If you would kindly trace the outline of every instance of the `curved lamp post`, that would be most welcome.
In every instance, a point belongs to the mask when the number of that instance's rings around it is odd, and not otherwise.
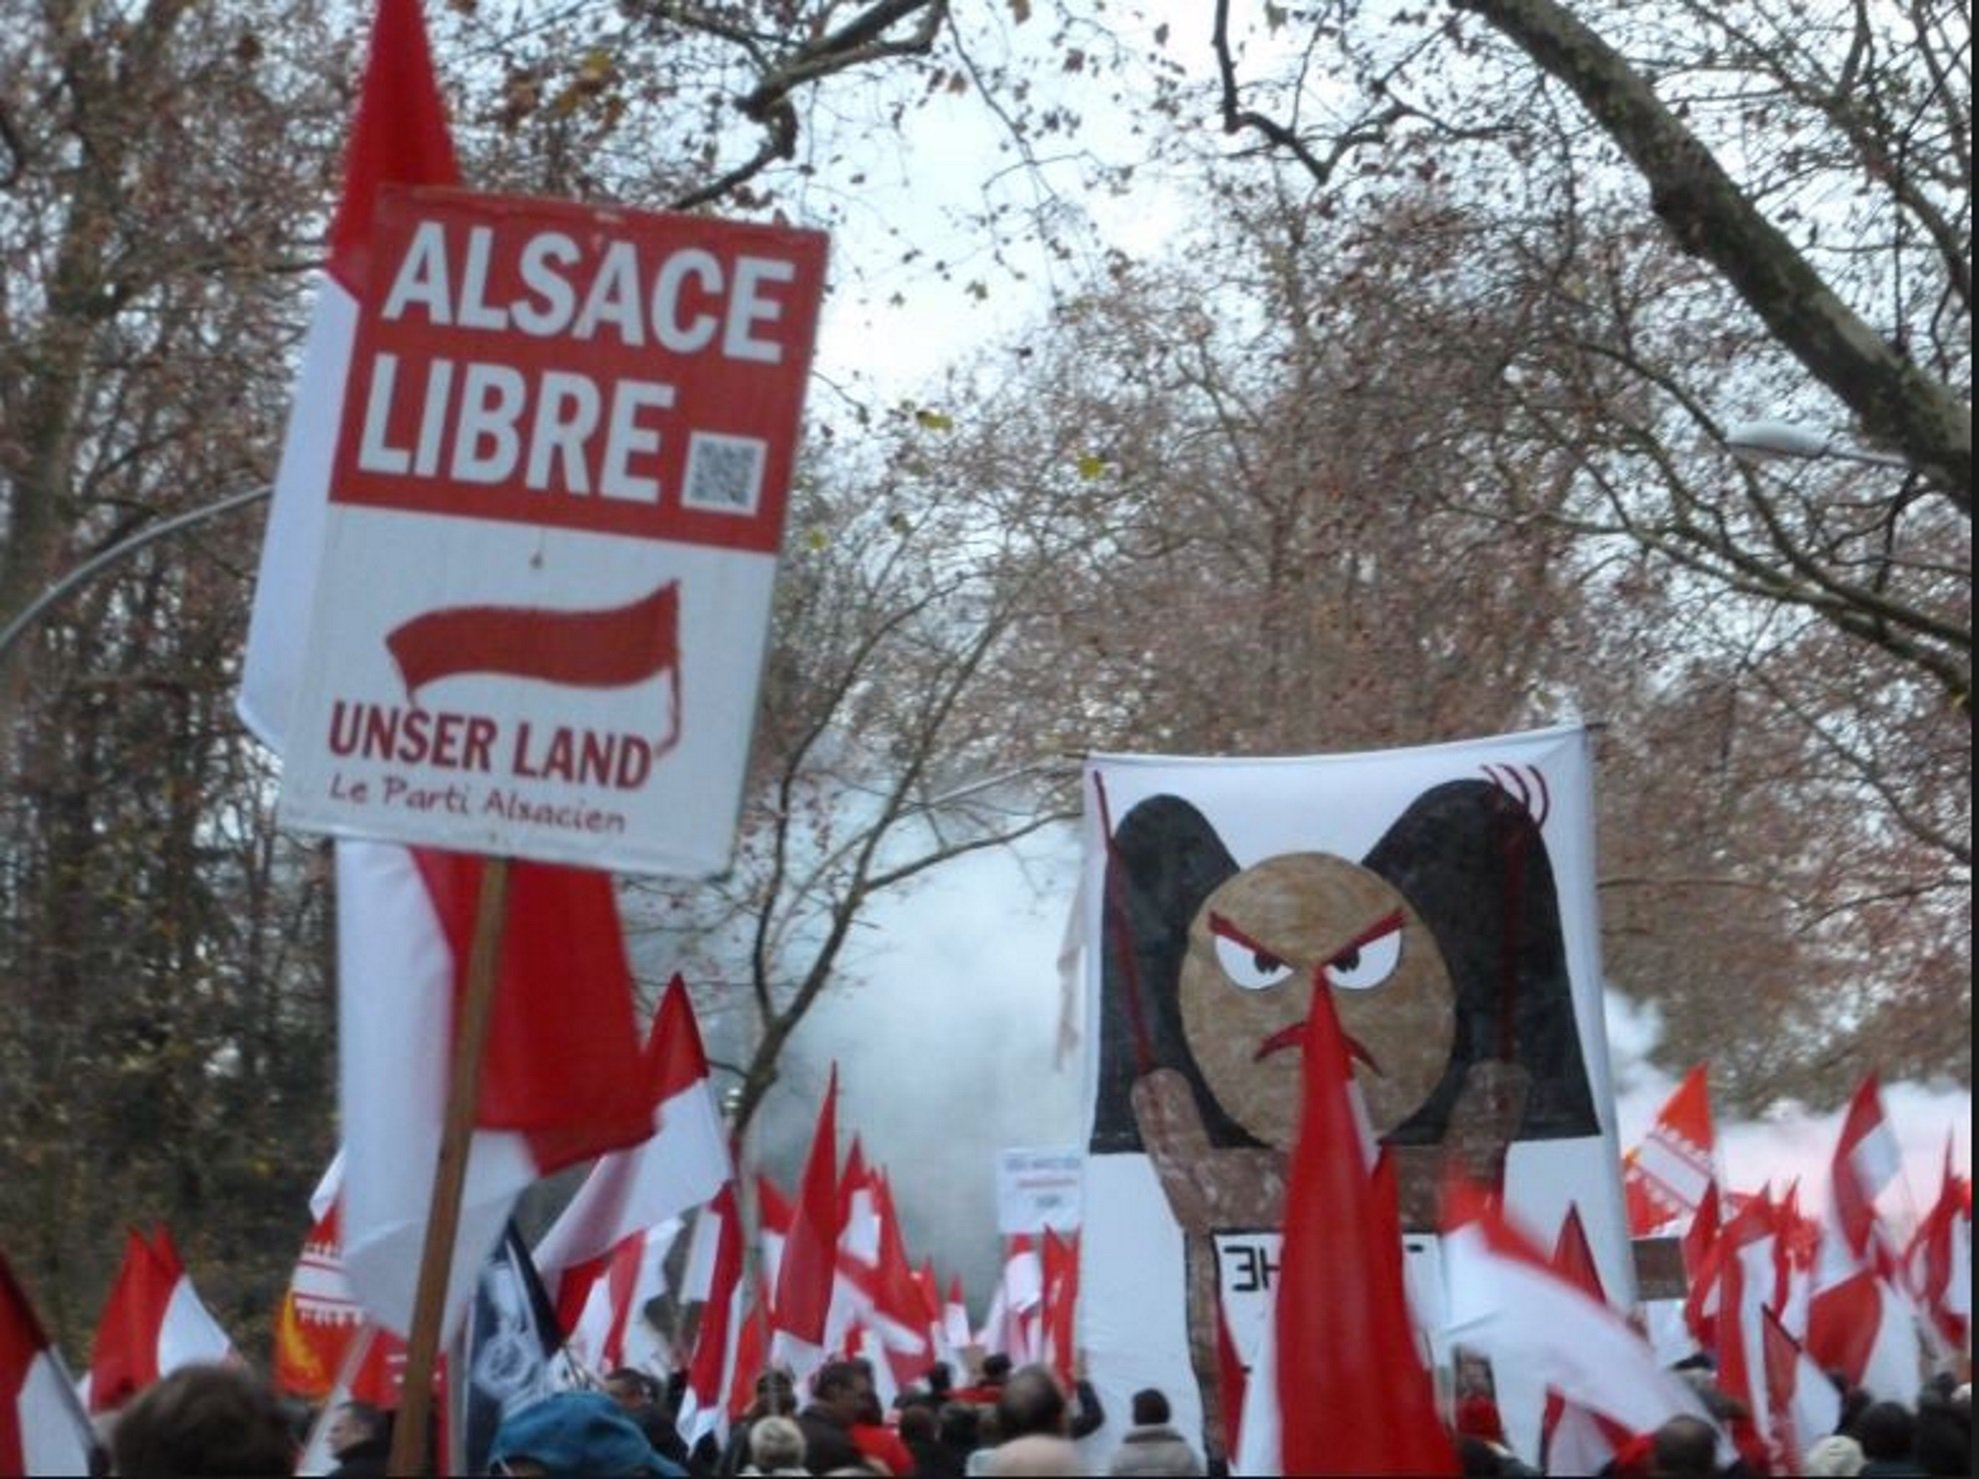
[[[1904,457],[1855,446],[1791,423],[1775,420],[1759,420],[1736,424],[1726,429],[1725,442],[1735,455],[1745,461],[1763,461],[1782,458],[1806,460],[1844,460],[1869,465],[1905,469],[1912,465]]]
[[[0,629],[0,663],[4,663],[12,647],[44,613],[103,570],[158,540],[222,514],[268,498],[273,489],[260,487],[228,495],[215,501],[159,521],[98,552],[38,594]]]

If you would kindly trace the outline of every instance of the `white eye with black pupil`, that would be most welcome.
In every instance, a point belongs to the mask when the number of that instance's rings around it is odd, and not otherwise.
[[[1219,934],[1213,936],[1218,964],[1226,978],[1240,989],[1248,991],[1264,990],[1281,984],[1293,974],[1293,968],[1266,952],[1257,949],[1250,944]]]
[[[1366,990],[1380,985],[1393,973],[1399,961],[1402,939],[1399,923],[1394,929],[1336,956],[1325,965],[1324,973],[1329,983],[1336,988],[1353,991]]]

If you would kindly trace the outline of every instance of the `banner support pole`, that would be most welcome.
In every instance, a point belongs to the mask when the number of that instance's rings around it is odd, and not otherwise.
[[[466,982],[453,1041],[446,1108],[422,1255],[400,1405],[391,1444],[387,1473],[395,1476],[427,1474],[433,1461],[427,1441],[433,1383],[479,1092],[480,1070],[492,1018],[510,879],[510,858],[499,856],[484,859]]]

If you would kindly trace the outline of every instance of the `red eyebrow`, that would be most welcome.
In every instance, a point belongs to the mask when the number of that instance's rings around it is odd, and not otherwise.
[[[1212,911],[1209,917],[1210,928],[1213,934],[1219,935],[1234,942],[1258,955],[1266,956],[1274,960],[1281,960],[1277,953],[1251,937],[1219,913]]]
[[[1404,923],[1404,911],[1399,907],[1369,926],[1337,950],[1329,960],[1336,959],[1351,952],[1356,951],[1382,937],[1401,928]]]

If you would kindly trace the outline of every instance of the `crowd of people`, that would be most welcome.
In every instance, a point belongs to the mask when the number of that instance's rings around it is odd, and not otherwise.
[[[488,1453],[486,1473],[587,1476],[914,1475],[923,1479],[1092,1473],[1077,1441],[1104,1427],[1107,1415],[1090,1383],[990,1355],[961,1387],[941,1363],[883,1412],[867,1362],[829,1361],[814,1374],[806,1396],[781,1369],[760,1374],[751,1405],[721,1446],[706,1438],[690,1449],[674,1425],[680,1387],[630,1368],[612,1372],[600,1390],[560,1390],[505,1415]],[[1620,1479],[1701,1479],[1714,1475],[1965,1476],[1971,1473],[1970,1385],[1934,1378],[1911,1406],[1844,1391],[1837,1432],[1817,1436],[1794,1465],[1780,1465],[1753,1441],[1744,1414],[1716,1392],[1706,1365],[1687,1370],[1718,1424],[1681,1416],[1622,1445],[1606,1471]],[[194,1365],[175,1371],[133,1399],[108,1427],[105,1468],[127,1479],[185,1475],[263,1475],[294,1473],[301,1442],[292,1413],[266,1385],[238,1366]],[[1200,1475],[1219,1471],[1174,1424],[1166,1394],[1149,1388],[1133,1395],[1129,1417],[1102,1472],[1112,1475]],[[1543,1470],[1510,1448],[1489,1396],[1476,1392],[1457,1402],[1451,1436],[1462,1474],[1537,1475]],[[388,1472],[392,1414],[352,1401],[335,1409],[328,1432],[334,1479],[370,1479]]]

